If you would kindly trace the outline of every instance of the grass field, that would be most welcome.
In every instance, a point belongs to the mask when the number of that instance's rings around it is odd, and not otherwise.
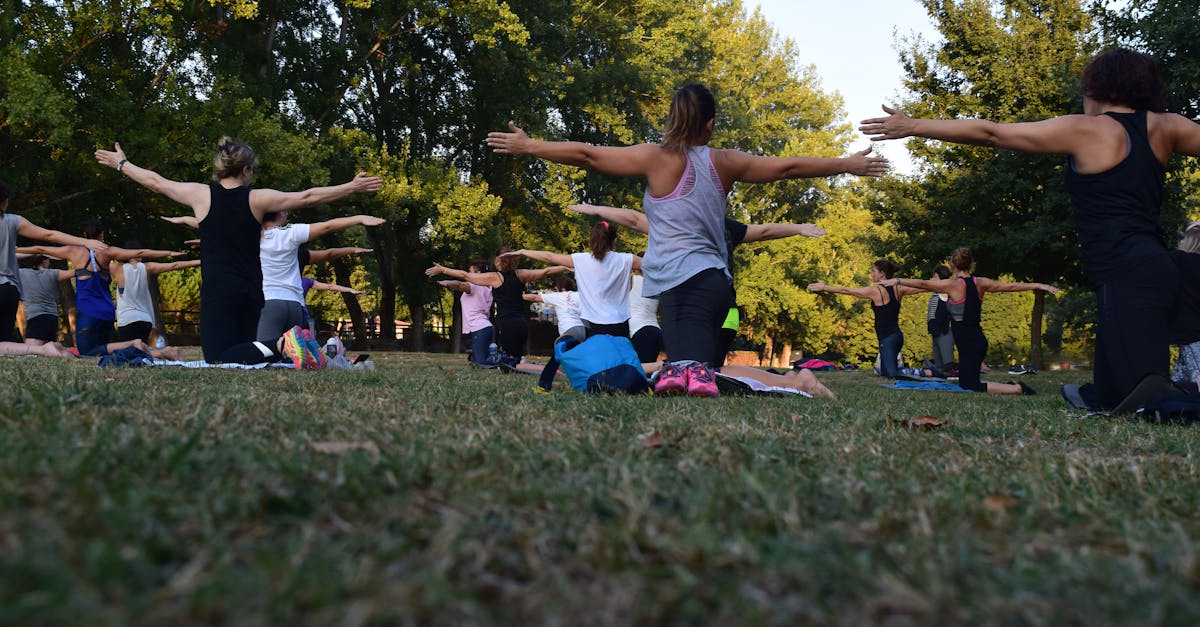
[[[377,354],[375,372],[101,370],[90,360],[0,358],[4,395],[0,420],[0,623],[29,625],[752,624],[934,625],[957,624],[1200,625],[1200,429],[1084,417],[1066,410],[1056,391],[1061,382],[1086,380],[1087,372],[1044,373],[1027,377],[1039,396],[1005,397],[887,390],[865,373],[829,373],[820,376],[841,398],[834,403],[795,398],[613,398],[533,394],[534,377],[470,370],[457,355]],[[896,421],[934,414],[948,424],[929,431],[910,430]]]

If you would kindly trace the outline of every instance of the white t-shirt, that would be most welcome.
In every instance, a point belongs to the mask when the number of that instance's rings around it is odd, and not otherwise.
[[[263,231],[260,243],[260,260],[263,278],[263,296],[265,300],[287,300],[301,303],[305,302],[301,282],[301,278],[297,254],[298,248],[309,240],[310,224],[288,224]]]
[[[560,336],[572,328],[584,326],[580,316],[579,297],[577,292],[570,291],[540,294],[543,302],[554,307],[558,328],[558,332]]]
[[[658,299],[647,298],[642,295],[644,278],[640,275],[634,275],[629,295],[630,316],[629,323],[630,336],[642,328],[648,326],[659,327],[657,314],[659,303]]]
[[[629,292],[629,279],[632,269],[633,255],[629,253],[608,252],[602,261],[597,261],[591,253],[575,253],[571,255],[579,296],[581,319],[596,324],[619,324],[630,319]]]

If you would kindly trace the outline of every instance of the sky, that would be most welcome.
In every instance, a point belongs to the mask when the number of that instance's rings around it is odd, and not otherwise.
[[[757,4],[766,20],[772,23],[778,35],[794,41],[798,52],[794,62],[799,66],[813,65],[825,91],[839,93],[843,99],[848,121],[856,128],[861,120],[882,115],[881,104],[894,102],[902,90],[902,73],[896,48],[898,38],[920,34],[927,42],[941,39],[922,6],[915,0],[745,0],[748,13]],[[898,173],[912,174],[914,167],[902,142],[876,142],[877,151],[888,158]],[[855,151],[870,146],[871,142],[860,135],[853,145]]]

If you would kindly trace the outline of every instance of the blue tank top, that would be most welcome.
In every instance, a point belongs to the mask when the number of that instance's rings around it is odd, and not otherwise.
[[[110,289],[111,276],[108,270],[100,267],[96,259],[94,251],[89,251],[90,259],[86,269],[76,271],[76,307],[79,313],[101,320],[115,321],[115,307]]]
[[[1094,174],[1082,174],[1075,171],[1073,159],[1068,159],[1066,186],[1071,200],[1084,268],[1091,283],[1095,286],[1138,267],[1143,262],[1167,252],[1159,220],[1164,193],[1165,169],[1155,156],[1149,142],[1146,110],[1130,113],[1104,113],[1124,126],[1128,140],[1128,150],[1125,159],[1108,171]]]

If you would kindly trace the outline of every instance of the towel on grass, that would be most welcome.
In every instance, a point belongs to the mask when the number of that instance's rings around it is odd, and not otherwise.
[[[957,392],[963,392],[967,393],[972,392],[956,385],[937,380],[921,381],[897,380],[890,384],[880,384],[885,387],[902,390],[936,391]]]

